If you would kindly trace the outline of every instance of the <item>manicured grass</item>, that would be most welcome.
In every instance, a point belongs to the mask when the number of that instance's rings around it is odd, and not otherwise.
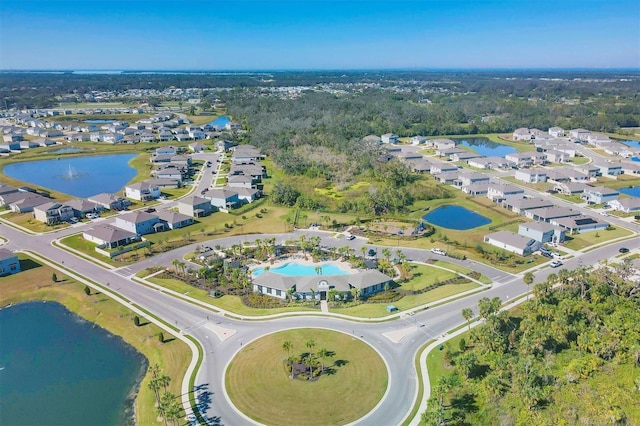
[[[60,244],[76,250],[91,258],[98,260],[110,265],[118,267],[118,266],[122,266],[128,262],[121,262],[114,260],[102,255],[95,251],[97,244],[84,239],[82,234],[74,234],[60,240]]]
[[[399,300],[392,303],[401,311],[406,310],[429,303],[479,287],[478,284],[472,282],[461,284],[448,284],[426,292],[421,294],[406,296]],[[386,309],[388,303],[365,303],[360,305],[344,308],[332,308],[330,312],[340,314],[349,315],[366,318],[379,318],[389,315]]]
[[[603,243],[610,240],[631,235],[631,232],[622,228],[617,227],[611,230],[592,231],[571,235],[565,243],[565,246],[570,249],[577,250],[596,244]]]
[[[53,225],[47,225],[42,222],[37,220],[33,217],[33,213],[29,212],[30,213],[11,213],[2,217],[17,225],[21,226],[34,232],[48,232],[61,229],[67,228],[71,226],[64,222]]]
[[[172,379],[168,390],[178,395],[181,394],[181,383],[191,358],[190,349],[181,341],[176,339],[164,344],[159,343],[157,336],[161,330],[141,317],[142,326],[136,328],[132,319],[134,314],[124,306],[99,293],[93,293],[88,297],[84,292],[84,285],[68,277],[64,273],[38,263],[24,255],[20,254],[21,266],[31,268],[14,275],[1,278],[0,305],[14,304],[28,301],[41,300],[59,302],[72,312],[122,338],[145,356],[150,365],[159,364],[163,372]],[[142,383],[135,403],[136,423],[142,425],[159,425],[163,424],[157,417],[154,393],[147,387],[151,377],[147,374]],[[52,273],[56,273],[59,283],[52,283]]]
[[[437,282],[441,282],[456,277],[457,274],[447,271],[425,265],[411,264],[412,268],[411,273],[413,276],[409,281],[401,283],[401,288],[405,290],[419,290],[424,288]]]
[[[294,304],[289,307],[285,307],[268,309],[252,308],[245,305],[239,296],[226,295],[218,298],[210,297],[207,291],[193,287],[177,279],[161,279],[156,276],[148,279],[149,282],[153,283],[209,304],[213,307],[223,309],[239,315],[257,316],[298,311],[302,311],[319,312],[319,307],[315,309]]]
[[[474,272],[472,269],[452,263],[440,260],[435,261],[435,265],[441,266],[455,271],[465,275],[469,275],[470,273]],[[483,283],[487,284],[491,284],[492,281],[487,277],[482,274],[478,280]]]
[[[349,423],[367,414],[383,396],[388,384],[388,373],[383,361],[374,349],[353,336],[323,329],[294,329],[265,336],[245,346],[230,363],[226,371],[225,384],[230,399],[239,410],[260,423],[272,425],[335,425]],[[283,342],[288,341],[293,344],[292,355],[309,352],[305,344],[310,338],[315,340],[314,354],[323,348],[335,354],[325,360],[325,366],[333,368],[333,374],[322,375],[314,382],[290,379],[284,368],[283,362],[287,355],[282,348]]]

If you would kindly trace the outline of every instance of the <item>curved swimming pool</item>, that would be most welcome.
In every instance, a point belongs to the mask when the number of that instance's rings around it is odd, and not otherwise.
[[[336,264],[332,263],[328,263],[320,265],[311,265],[294,262],[289,262],[280,266],[269,268],[268,271],[282,275],[289,276],[302,276],[325,275],[347,275],[351,273],[347,271]],[[265,272],[265,267],[259,267],[252,270],[253,276],[258,276]],[[319,266],[321,269],[321,274],[315,269]]]

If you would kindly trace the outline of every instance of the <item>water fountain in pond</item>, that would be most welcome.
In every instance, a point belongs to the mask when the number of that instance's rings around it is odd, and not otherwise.
[[[69,180],[75,179],[81,176],[81,173],[76,170],[69,164],[68,169],[62,176],[64,179]]]

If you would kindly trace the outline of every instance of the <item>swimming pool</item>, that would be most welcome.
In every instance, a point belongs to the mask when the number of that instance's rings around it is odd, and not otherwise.
[[[347,275],[351,273],[341,268],[337,264],[329,263],[318,265],[310,265],[294,262],[290,262],[274,268],[267,269],[271,272],[287,276],[303,276],[326,275]],[[265,267],[260,267],[252,270],[253,276],[258,276],[265,272]],[[321,267],[321,273],[320,275],[316,269],[318,266]]]

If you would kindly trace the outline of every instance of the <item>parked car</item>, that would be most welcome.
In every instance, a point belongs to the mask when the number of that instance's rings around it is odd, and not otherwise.
[[[620,253],[628,253],[629,251],[629,249],[625,247],[621,247],[619,250]]]
[[[553,268],[556,268],[562,265],[562,262],[558,261],[560,260],[555,260],[549,265]]]
[[[356,237],[353,235],[349,235],[347,238],[349,241],[354,240]]]

